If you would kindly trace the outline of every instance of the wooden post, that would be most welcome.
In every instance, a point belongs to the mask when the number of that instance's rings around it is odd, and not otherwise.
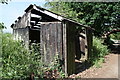
[[[90,55],[92,52],[92,42],[93,40],[92,29],[91,29],[87,27],[86,30],[86,60],[89,59]]]
[[[65,24],[63,26],[63,46],[64,44],[63,49],[65,61],[65,72],[66,76],[70,75],[74,73],[75,73],[75,25],[70,23],[71,22],[65,21]]]

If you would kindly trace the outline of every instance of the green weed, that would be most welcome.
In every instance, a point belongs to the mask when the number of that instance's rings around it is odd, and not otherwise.
[[[109,49],[108,51],[107,46],[102,44],[103,42],[103,40],[95,37],[93,39],[93,43],[92,54],[90,56],[90,62],[97,67],[101,67],[100,64],[104,62],[104,56],[108,54],[109,53]]]
[[[2,60],[2,65],[0,69],[1,70],[3,71],[1,72],[0,73],[0,77],[3,78],[11,79],[12,78],[26,78],[30,76],[30,74],[34,73],[35,77],[39,77],[41,78],[45,77],[45,73],[50,72],[48,71],[53,71],[50,74],[56,73],[54,75],[56,74],[60,76],[60,77],[64,77],[64,73],[63,73],[58,60],[58,54],[57,56],[53,56],[53,61],[51,61],[49,65],[45,66],[46,64],[46,63],[42,61],[41,57],[43,57],[40,54],[40,48],[39,50],[40,44],[33,44],[30,46],[30,50],[27,50],[24,46],[20,41],[14,41],[12,35],[7,33],[3,34],[1,34],[2,36],[2,58],[1,62]],[[49,76],[52,77],[53,77],[53,75]],[[58,72],[55,72],[56,71]]]

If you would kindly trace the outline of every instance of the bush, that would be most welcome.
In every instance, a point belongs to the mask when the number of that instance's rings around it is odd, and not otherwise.
[[[21,44],[19,41],[15,41],[12,39],[12,35],[7,33],[8,34],[3,34],[2,39],[2,74],[1,72],[0,77],[5,78],[22,77],[26,77],[30,75],[32,73],[37,73],[38,69],[39,66],[40,68],[40,61],[36,61],[38,60],[36,56],[34,56],[38,53],[30,52],[26,49]]]
[[[107,46],[102,44],[103,41],[101,41],[103,40],[95,37],[93,39],[93,46],[92,53],[90,57],[90,59],[91,63],[97,67],[100,67],[100,65],[103,61],[104,63],[104,56],[108,54],[109,53],[109,49],[108,51]]]
[[[111,34],[110,37],[111,38],[116,40],[120,40],[120,32],[119,32],[115,34]]]
[[[39,48],[39,44],[32,44],[30,47],[31,50],[29,50],[25,49],[24,45],[22,45],[20,41],[14,41],[12,35],[7,33],[4,34],[0,34],[2,35],[2,60],[1,58],[2,63],[2,67],[0,67],[0,70],[2,70],[2,72],[0,72],[0,77],[3,78],[11,79],[12,78],[26,78],[30,76],[30,75],[34,73],[34,76],[42,78],[45,76],[47,76],[49,75],[45,73],[47,72],[52,71],[51,75],[53,72],[53,71],[57,70],[57,76],[58,74],[61,78],[62,76],[60,75],[63,75],[62,71],[59,65],[60,65],[58,61],[58,57],[56,55],[54,60],[53,63],[52,61],[50,65],[46,66],[45,67],[46,63],[42,62],[40,53]],[[51,76],[49,77],[54,77],[52,76]],[[59,71],[59,75],[58,73]],[[54,59],[54,56],[53,57]]]

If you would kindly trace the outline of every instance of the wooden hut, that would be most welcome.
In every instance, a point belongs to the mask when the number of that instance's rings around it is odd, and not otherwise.
[[[22,17],[18,17],[18,20],[13,24],[11,26],[13,30],[14,39],[17,40],[21,40],[25,43],[26,47],[28,47],[30,43],[40,43],[41,45],[41,53],[45,55],[44,58],[45,61],[51,61],[49,60],[54,57],[52,56],[58,53],[60,58],[63,63],[65,74],[68,75],[75,73],[75,54],[76,56],[76,57],[80,55],[80,56],[83,55],[87,60],[89,54],[91,50],[90,48],[92,43],[92,33],[90,28],[80,24],[72,20],[66,18],[62,16],[45,9],[38,6],[34,5],[31,4],[25,11],[25,13]],[[78,32],[76,29],[77,27],[81,28]]]

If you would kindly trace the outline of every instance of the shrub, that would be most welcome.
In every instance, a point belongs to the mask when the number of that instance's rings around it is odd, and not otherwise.
[[[25,45],[22,45],[20,41],[14,41],[12,35],[8,33],[4,33],[6,34],[2,34],[2,60],[1,58],[2,64],[2,68],[1,66],[0,70],[2,70],[2,72],[0,72],[0,77],[3,78],[11,79],[12,78],[26,78],[30,76],[30,74],[33,74],[33,72],[36,77],[38,77],[43,78],[46,72],[48,72],[48,70],[51,70],[52,72],[56,70],[57,70],[57,74],[58,72],[60,73],[56,75],[59,75],[61,78],[61,74],[62,76],[63,74],[58,61],[58,57],[56,55],[54,60],[53,63],[52,61],[50,65],[46,66],[45,67],[46,63],[42,62],[40,53],[39,48],[39,44],[32,44],[30,47],[31,50],[27,50],[24,46]],[[51,75],[50,77],[52,77]],[[53,57],[54,59],[54,56]]]
[[[97,67],[100,67],[100,65],[103,61],[104,63],[104,56],[108,54],[109,53],[109,49],[108,51],[107,46],[102,44],[103,41],[101,41],[103,40],[95,37],[93,39],[93,46],[92,53],[90,57],[90,59],[91,63]]]
[[[30,75],[32,73],[37,73],[38,69],[38,65],[40,68],[40,61],[36,61],[39,59],[35,59],[38,57],[34,56],[38,53],[30,52],[26,49],[21,44],[19,41],[15,41],[12,39],[12,35],[7,33],[8,34],[3,34],[2,39],[2,74],[1,72],[0,77],[6,78],[21,77],[26,77]]]
[[[120,40],[120,32],[119,32],[115,34],[111,34],[110,37],[111,38],[116,40]]]

